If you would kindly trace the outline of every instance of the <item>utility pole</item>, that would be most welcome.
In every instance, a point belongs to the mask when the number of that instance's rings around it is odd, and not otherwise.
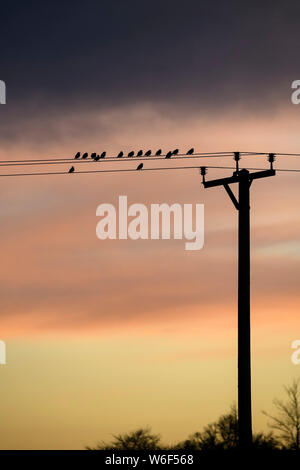
[[[206,168],[201,166],[202,182],[205,188],[223,186],[238,212],[238,427],[239,447],[243,450],[251,449],[252,441],[251,381],[251,346],[250,323],[250,187],[253,180],[276,175],[272,165],[275,159],[275,154],[269,154],[270,170],[251,172],[245,169],[239,169],[240,152],[234,152],[234,157],[236,164],[236,170],[231,177],[208,181],[205,180]],[[238,183],[238,201],[236,198],[229,185],[233,183]]]

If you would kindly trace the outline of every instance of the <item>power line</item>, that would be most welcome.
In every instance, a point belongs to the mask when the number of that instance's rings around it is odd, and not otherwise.
[[[0,164],[9,163],[46,162],[59,162],[63,161],[68,162],[78,162],[82,161],[87,162],[92,162],[94,161],[88,158],[86,160],[78,159],[64,157],[62,158],[35,159],[17,160],[0,160]],[[222,152],[205,152],[201,153],[195,152],[191,155],[187,155],[186,153],[180,153],[176,155],[176,157],[186,157],[186,158],[198,156],[223,156],[221,155],[228,156],[232,156],[234,152],[230,151],[224,151]],[[120,161],[129,160],[137,160],[143,158],[147,159],[152,158],[158,159],[160,157],[164,157],[168,154],[166,153],[159,156],[152,155],[148,157],[143,156],[137,156],[129,157],[125,156],[119,159],[117,156],[107,156],[101,159],[101,161],[114,160]],[[171,158],[176,158],[174,156]],[[240,153],[244,154],[244,152]],[[245,152],[246,153],[250,152]]]
[[[85,159],[77,159],[64,157],[62,158],[31,159],[19,160],[0,160],[0,166],[14,166],[14,164],[22,166],[26,164],[57,164],[74,162],[79,163],[92,163],[95,161],[89,158]],[[232,151],[224,151],[222,152],[196,152],[191,155],[188,155],[184,153],[180,153],[171,157],[172,160],[182,158],[186,159],[201,158],[219,158],[233,156],[234,152]],[[116,156],[106,156],[97,162],[116,161],[120,162],[125,161],[152,160],[166,159],[165,158],[167,154],[162,154],[158,156],[152,155],[148,156],[136,156],[130,157],[126,156],[119,158]],[[270,154],[267,152],[240,152],[240,156],[266,156]],[[283,156],[293,156],[300,157],[300,153],[279,153],[274,152],[274,155],[278,157]]]
[[[108,156],[104,157],[97,161],[93,159],[88,158],[84,159],[65,158],[32,159],[20,160],[6,160],[0,161],[0,166],[13,166],[17,165],[24,166],[27,164],[54,164],[69,163],[73,162],[77,164],[78,163],[97,163],[111,161],[109,162],[114,162],[146,160],[155,160],[166,159],[167,153],[165,154],[161,154],[157,156],[153,154],[149,156],[141,155],[143,156],[134,156],[130,157],[126,156],[119,158],[116,156]],[[184,153],[173,155],[171,156],[172,160],[181,158],[185,159],[206,158],[216,158],[229,157],[234,155],[234,152],[230,151],[226,151],[222,152],[214,152],[194,153],[191,155]],[[240,156],[261,156],[268,155],[268,153],[256,152],[240,152]]]
[[[164,160],[167,158],[163,155],[161,156],[152,156],[144,157],[146,156],[136,157],[124,157],[120,158],[114,157],[103,158],[103,159],[97,161],[89,159],[83,159],[73,160],[75,158],[69,159],[27,160],[0,161],[0,167],[30,166],[67,164],[68,163],[80,164],[83,163],[88,164],[93,163],[97,164],[102,163],[114,163],[117,161],[122,162]],[[180,154],[172,156],[172,160],[189,159],[215,158],[232,157],[233,153],[220,152],[218,153],[208,153],[188,155],[184,154]],[[263,153],[254,153],[246,152],[240,154],[243,156],[259,156],[270,155]]]
[[[235,171],[235,167],[231,166],[205,166],[205,168],[225,169],[234,169]],[[281,172],[300,172],[300,169],[279,169],[275,168],[276,172],[278,171]],[[263,168],[253,167],[247,167],[244,169],[253,170],[263,170]],[[192,168],[196,168],[198,167],[194,167]]]
[[[75,175],[86,174],[110,173],[133,172],[158,171],[179,170],[183,170],[200,169],[200,166],[182,166],[178,167],[162,167],[148,168],[144,168],[140,171],[133,169],[120,169],[98,170],[90,170],[75,172],[71,174]],[[0,177],[30,176],[36,176],[59,175],[64,175],[68,174],[68,170],[64,172],[49,172],[27,173],[20,173],[0,174]],[[223,169],[233,170],[237,169],[233,166],[205,166],[205,168],[212,169]],[[297,173],[300,172],[300,169],[276,169],[276,172],[293,172]],[[254,167],[248,167],[245,169],[252,170],[263,170],[262,168]]]
[[[0,167],[28,166],[45,165],[52,165],[72,163],[78,165],[76,164],[82,163],[89,164],[94,163],[96,164],[121,162],[144,161],[163,160],[167,159],[163,156],[136,157],[110,158],[101,159],[97,161],[84,159],[74,160],[64,160],[60,159],[54,160],[25,161],[22,164],[20,161],[16,161],[8,163],[0,161]],[[212,155],[207,154],[203,155],[180,155],[172,156],[172,160],[186,159],[213,158],[232,157],[232,154],[227,154],[223,153],[219,155],[214,154]]]

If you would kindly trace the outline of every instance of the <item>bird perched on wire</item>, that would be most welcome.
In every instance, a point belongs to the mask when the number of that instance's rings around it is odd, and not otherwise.
[[[82,155],[82,159],[86,159],[88,157],[88,153],[86,152]]]
[[[133,157],[134,155],[134,151],[130,151],[128,154],[128,157]]]
[[[141,163],[137,166],[136,170],[141,170],[143,167],[143,163]]]
[[[166,159],[171,158],[172,154],[172,152],[170,151],[166,154],[165,158],[168,158]]]
[[[105,150],[104,153],[103,151],[100,157],[101,158],[105,158],[106,154]]]
[[[81,153],[79,152],[77,152],[74,158],[75,159],[81,158],[80,157]]]
[[[123,151],[120,151],[118,155],[117,154],[117,158],[119,158],[123,157],[124,153],[123,155]]]
[[[96,158],[95,156],[94,161],[99,161],[100,157],[100,155],[96,155]]]
[[[155,155],[157,156],[161,155],[162,151],[161,149],[160,149],[156,151]]]
[[[143,155],[143,150],[139,150],[137,154],[138,157]]]
[[[94,152],[91,154],[91,158],[94,159],[96,156],[97,155],[96,152]]]
[[[75,170],[74,166],[73,166],[69,169],[68,173],[73,173]]]
[[[191,148],[191,149],[187,151],[186,155],[192,155],[194,152],[194,148]]]
[[[150,156],[151,154],[151,150],[149,150],[145,152],[145,156]]]
[[[172,155],[178,155],[179,151],[179,149],[175,149],[174,151],[173,149]]]

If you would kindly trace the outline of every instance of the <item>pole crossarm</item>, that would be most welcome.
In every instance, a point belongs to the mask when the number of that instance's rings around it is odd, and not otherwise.
[[[205,178],[202,184],[203,184],[204,188],[208,188],[212,187],[223,186],[237,210],[240,208],[239,202],[235,196],[229,185],[229,184],[236,183],[240,182],[240,178],[243,177],[243,178],[248,177],[249,187],[254,179],[259,179],[272,176],[275,176],[276,172],[272,167],[272,169],[253,172],[254,173],[250,173],[246,170],[235,171],[232,176],[233,177],[222,178],[215,180],[205,181]]]
[[[230,184],[239,182],[240,178],[240,174],[241,175],[243,171],[242,169],[239,173],[235,172],[234,171],[233,176],[225,178],[216,179],[216,180],[205,181],[203,182],[204,188],[208,188],[212,187],[228,185]],[[258,171],[257,172],[249,173],[249,180],[257,179],[266,177],[273,176],[277,173],[276,172],[273,168],[268,170]]]
[[[254,172],[249,174],[249,178],[250,180],[262,178],[273,176],[277,175],[276,174],[276,171],[273,169],[268,169],[270,170],[266,170]]]
[[[219,179],[214,180],[206,181],[203,182],[204,188],[208,188],[212,187],[228,185],[232,183],[236,183],[239,181],[239,177],[234,173],[232,177],[221,178]]]

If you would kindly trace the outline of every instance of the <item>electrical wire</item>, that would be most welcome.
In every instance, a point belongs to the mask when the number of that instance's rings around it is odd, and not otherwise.
[[[82,162],[80,161],[87,162],[94,162],[89,158],[82,160],[81,158],[77,159],[64,157],[62,158],[34,159],[18,160],[0,160],[0,164],[8,163],[20,163],[39,162],[43,163],[44,162]],[[181,156],[186,158],[198,156],[223,156],[221,155],[228,156],[232,156],[234,152],[230,151],[226,151],[222,152],[207,152],[201,153],[195,152],[191,155],[189,155],[182,153],[177,154],[177,157]],[[100,161],[114,160],[122,161],[127,160],[137,160],[143,158],[147,159],[152,158],[158,159],[160,157],[164,157],[168,154],[162,154],[159,156],[152,155],[148,157],[143,156],[143,155],[139,157],[135,156],[131,157],[125,156],[119,158],[116,156],[107,156]],[[171,157],[174,158],[175,156]]]
[[[67,163],[80,164],[115,162],[141,161],[164,160],[167,154],[162,154],[158,156],[154,155],[147,156],[135,156],[131,157],[125,156],[119,158],[116,156],[107,156],[97,161],[89,158],[86,159],[62,158],[35,159],[17,160],[6,160],[0,161],[0,167],[17,166],[27,166],[50,165],[63,164]],[[196,152],[190,155],[180,153],[176,155],[171,156],[172,160],[183,159],[213,158],[233,157],[234,153],[233,151],[225,152],[206,152],[202,153]],[[247,156],[267,156],[270,154],[266,152],[239,152],[240,157]],[[274,155],[278,157],[283,156],[300,156],[300,154],[286,153],[274,153]]]
[[[167,158],[164,156],[152,156],[147,157],[135,157],[109,158],[104,158],[97,161],[85,159],[71,160],[63,160],[61,159],[57,160],[53,160],[45,161],[47,160],[39,161],[34,161],[30,162],[25,160],[24,163],[16,162],[12,162],[8,163],[0,162],[0,167],[29,166],[49,165],[68,164],[72,163],[74,164],[89,163],[89,164],[93,163],[97,164],[108,163],[115,163],[116,161],[120,162],[145,161],[161,160],[165,160]],[[172,160],[189,159],[213,158],[232,157],[232,154],[210,155],[206,154],[204,155],[178,155],[170,157]]]
[[[137,172],[139,173],[147,171],[158,171],[179,170],[183,170],[200,169],[200,166],[183,166],[179,167],[169,167],[143,168],[142,170],[132,169],[120,169],[98,170],[90,170],[75,172],[71,175],[87,174],[110,173],[133,172]],[[0,174],[0,177],[30,176],[37,176],[60,175],[65,175],[70,173],[67,171],[65,172],[49,172],[27,173],[20,173]],[[234,170],[237,168],[233,166],[205,166],[205,168],[214,169],[221,169]],[[276,172],[291,172],[300,173],[300,169],[275,169]],[[251,170],[264,170],[264,168],[250,167],[245,168]]]

